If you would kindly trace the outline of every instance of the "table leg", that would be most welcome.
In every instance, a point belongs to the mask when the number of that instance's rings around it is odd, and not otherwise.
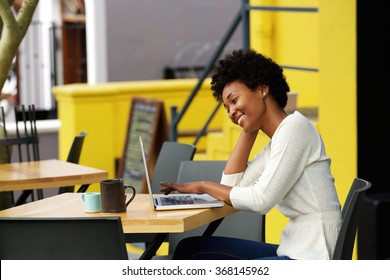
[[[80,187],[77,191],[78,193],[82,193],[86,192],[90,184],[85,184],[81,186]]]
[[[43,199],[44,198],[43,191],[42,189],[37,189],[38,200]]]
[[[28,197],[33,194],[33,190],[24,190],[17,200],[14,204],[14,206],[18,206],[26,203]]]
[[[203,236],[212,236],[215,231],[221,223],[222,222],[224,218],[220,218],[220,219],[214,221],[210,223],[202,235]]]
[[[152,239],[150,242],[146,242],[147,245],[145,250],[139,259],[142,260],[149,260],[153,258],[160,247],[165,240],[166,242],[169,233],[157,233]],[[211,236],[215,231],[223,220],[223,218],[221,218],[210,223],[206,229],[203,234],[203,236]],[[126,242],[133,242],[135,241],[134,237],[130,237],[126,239]],[[142,240],[138,240],[136,241],[140,241]]]
[[[168,235],[168,233],[159,233],[151,240],[153,241],[149,242],[145,250],[139,259],[142,260],[149,260],[154,256],[161,245],[166,239]]]

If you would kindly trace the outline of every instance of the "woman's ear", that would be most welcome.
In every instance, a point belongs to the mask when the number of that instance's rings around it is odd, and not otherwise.
[[[259,90],[261,94],[265,94],[263,93],[267,94],[269,90],[269,86],[266,86],[262,85],[258,87],[258,91]]]
[[[264,96],[268,94],[269,88],[269,86],[260,86],[259,89],[260,93]]]

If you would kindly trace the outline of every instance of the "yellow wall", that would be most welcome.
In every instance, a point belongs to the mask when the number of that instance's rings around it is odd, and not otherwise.
[[[325,142],[327,146],[327,151],[332,159],[332,170],[336,179],[335,183],[339,194],[340,200],[344,202],[354,177],[357,177],[357,117],[356,58],[356,1],[350,0],[341,1],[333,0],[321,0],[320,5],[321,17],[319,29],[320,37],[320,66],[321,70],[320,83],[320,104],[319,117],[321,121],[320,129]],[[354,258],[357,258],[356,247],[355,247]]]
[[[319,34],[318,30],[319,22],[319,12],[264,11],[253,10],[250,12],[251,24],[251,29],[250,33],[251,41],[251,47],[272,58],[278,63],[282,65],[310,68],[319,68]],[[319,73],[286,69],[285,74],[288,80],[291,91],[299,92],[298,107],[316,107],[319,103]],[[318,8],[319,1],[307,0],[297,0],[293,1],[289,0],[282,1],[272,0],[253,0],[250,2],[252,6],[267,6],[290,7]]]
[[[352,0],[339,1],[335,0],[327,1],[320,1],[321,18],[320,25],[320,67],[321,71],[320,82],[320,101],[319,116],[321,123],[319,128],[327,145],[327,152],[332,158],[332,170],[335,177],[341,201],[345,200],[347,194],[353,178],[357,176],[357,117],[356,112],[357,100],[356,77],[356,3]]]

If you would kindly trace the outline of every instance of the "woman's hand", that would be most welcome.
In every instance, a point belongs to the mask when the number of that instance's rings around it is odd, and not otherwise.
[[[187,193],[202,194],[204,193],[200,191],[200,188],[201,182],[196,182],[178,183],[164,182],[160,182],[160,185],[164,187],[159,190],[164,193],[166,195],[173,191],[177,191],[181,193]]]

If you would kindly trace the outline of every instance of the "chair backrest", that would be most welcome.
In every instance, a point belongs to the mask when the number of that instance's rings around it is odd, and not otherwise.
[[[332,260],[351,260],[352,258],[353,250],[360,214],[364,200],[367,188],[368,190],[371,186],[371,183],[365,180],[359,178],[355,178],[353,182],[344,204],[342,211],[342,218],[343,220],[339,235],[336,244],[335,250],[333,256]]]
[[[2,155],[2,161],[11,163],[15,157],[20,162],[40,160],[39,143],[39,137],[36,124],[35,105],[29,105],[27,111],[25,106],[21,105],[20,107],[14,107],[15,117],[15,136],[9,137],[11,136],[6,126],[4,108],[1,106],[1,112],[3,135],[3,139],[0,139],[0,151],[5,154]],[[30,196],[32,201],[35,199],[33,190],[23,190],[17,199],[14,198],[19,191],[13,192],[9,192],[9,202],[5,203],[16,206],[26,203]],[[43,189],[36,189],[38,200],[43,198]],[[18,152],[16,156],[12,155],[14,151]]]
[[[177,182],[186,182],[204,180],[216,182],[220,182],[224,168],[225,168],[227,161],[225,160],[187,160],[181,162],[177,178]]]
[[[260,241],[264,241],[265,237],[264,231],[265,229],[265,216],[250,212],[241,211],[232,215],[225,217],[222,222],[215,231],[214,235],[235,237]],[[204,180],[218,182],[220,182],[222,175],[224,169],[227,161],[223,160],[196,160],[192,161],[183,161],[180,165],[179,173],[177,179],[178,182],[186,182]],[[196,235],[202,235],[206,228],[206,226],[184,233],[169,235],[169,255],[173,254],[177,244],[183,238]]]
[[[84,141],[85,137],[88,134],[85,132],[81,132],[79,135],[75,136],[75,137],[72,144],[67,158],[67,162],[74,163],[78,164],[79,162],[80,157]]]
[[[7,129],[5,119],[4,109],[5,108],[1,107],[1,114],[3,134],[3,139],[0,139],[0,146],[5,148],[7,158],[7,162],[11,163],[12,159],[12,151],[18,151],[17,158],[19,162],[30,161],[35,161],[40,159],[39,146],[39,137],[36,125],[35,109],[34,105],[28,105],[28,112],[23,104],[20,108],[16,107],[14,108],[15,114],[15,136],[11,138]]]
[[[151,177],[151,181],[152,189],[153,193],[160,193],[160,182],[164,181],[169,182],[173,182],[177,180],[179,170],[181,161],[188,160],[192,160],[194,156],[196,151],[196,147],[191,144],[169,141],[164,141],[157,158],[153,173]]]
[[[124,234],[120,217],[92,217],[70,218],[3,218],[0,218],[0,259],[5,260],[80,260],[95,260],[128,259]]]
[[[67,162],[78,164],[81,154],[82,149],[84,142],[85,136],[88,134],[85,132],[81,132],[79,135],[75,136],[75,137],[72,144],[67,158]],[[59,194],[69,192],[74,192],[74,186],[65,186],[59,188]]]

